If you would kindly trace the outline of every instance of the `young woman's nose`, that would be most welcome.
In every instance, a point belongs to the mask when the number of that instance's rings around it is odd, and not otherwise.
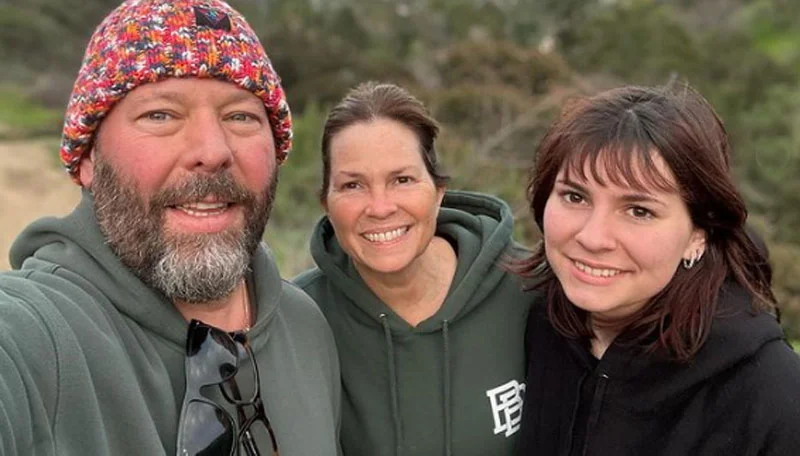
[[[575,237],[576,241],[588,251],[601,251],[613,249],[616,245],[614,234],[613,222],[610,216],[604,212],[595,208],[586,217],[583,224]]]

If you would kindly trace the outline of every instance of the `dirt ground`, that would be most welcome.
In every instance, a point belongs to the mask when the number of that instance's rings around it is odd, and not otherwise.
[[[73,183],[64,171],[58,167],[56,146],[57,142],[52,140],[0,142],[0,270],[6,270],[10,268],[8,261],[8,250],[18,233],[30,222],[43,216],[51,215],[58,216],[68,214],[77,203],[80,197],[79,187]]]

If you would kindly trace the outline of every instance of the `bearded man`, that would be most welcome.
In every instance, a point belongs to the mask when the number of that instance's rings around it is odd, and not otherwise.
[[[11,248],[12,271],[0,274],[0,455],[200,455],[334,455],[338,453],[339,371],[335,345],[325,320],[308,296],[281,278],[268,248],[261,241],[275,195],[279,167],[291,147],[291,118],[281,83],[255,33],[240,14],[220,0],[127,0],[107,16],[92,35],[67,108],[60,156],[69,174],[82,188],[82,201],[68,217],[42,219],[25,228]]]

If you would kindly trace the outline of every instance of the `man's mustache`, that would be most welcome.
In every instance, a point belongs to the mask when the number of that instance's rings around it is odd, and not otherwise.
[[[159,212],[165,209],[163,208],[201,201],[210,197],[219,202],[232,204],[253,205],[256,200],[256,195],[237,182],[229,171],[211,175],[207,174],[195,174],[185,179],[177,185],[163,189],[150,199],[150,211]]]

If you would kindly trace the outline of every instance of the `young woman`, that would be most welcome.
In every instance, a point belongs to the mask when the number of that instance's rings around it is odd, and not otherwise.
[[[688,87],[679,90],[624,87],[573,103],[552,127],[539,145],[528,188],[531,209],[544,238],[537,251],[524,262],[519,272],[546,296],[546,304],[530,312],[526,342],[528,357],[526,404],[522,423],[520,455],[795,455],[800,447],[800,359],[789,347],[777,321],[770,266],[745,232],[746,208],[732,181],[728,140],[722,123],[706,100]]]
[[[310,249],[318,268],[305,273],[295,281],[317,301],[333,329],[340,356],[343,387],[341,442],[346,456],[419,455],[499,456],[512,454],[519,428],[524,390],[524,326],[534,294],[523,292],[521,280],[500,266],[514,251],[511,212],[505,203],[493,197],[474,193],[444,191],[448,179],[439,171],[434,144],[439,128],[418,100],[396,85],[368,83],[355,88],[332,110],[325,124],[322,143],[323,177],[321,199],[326,215],[315,228]]]

